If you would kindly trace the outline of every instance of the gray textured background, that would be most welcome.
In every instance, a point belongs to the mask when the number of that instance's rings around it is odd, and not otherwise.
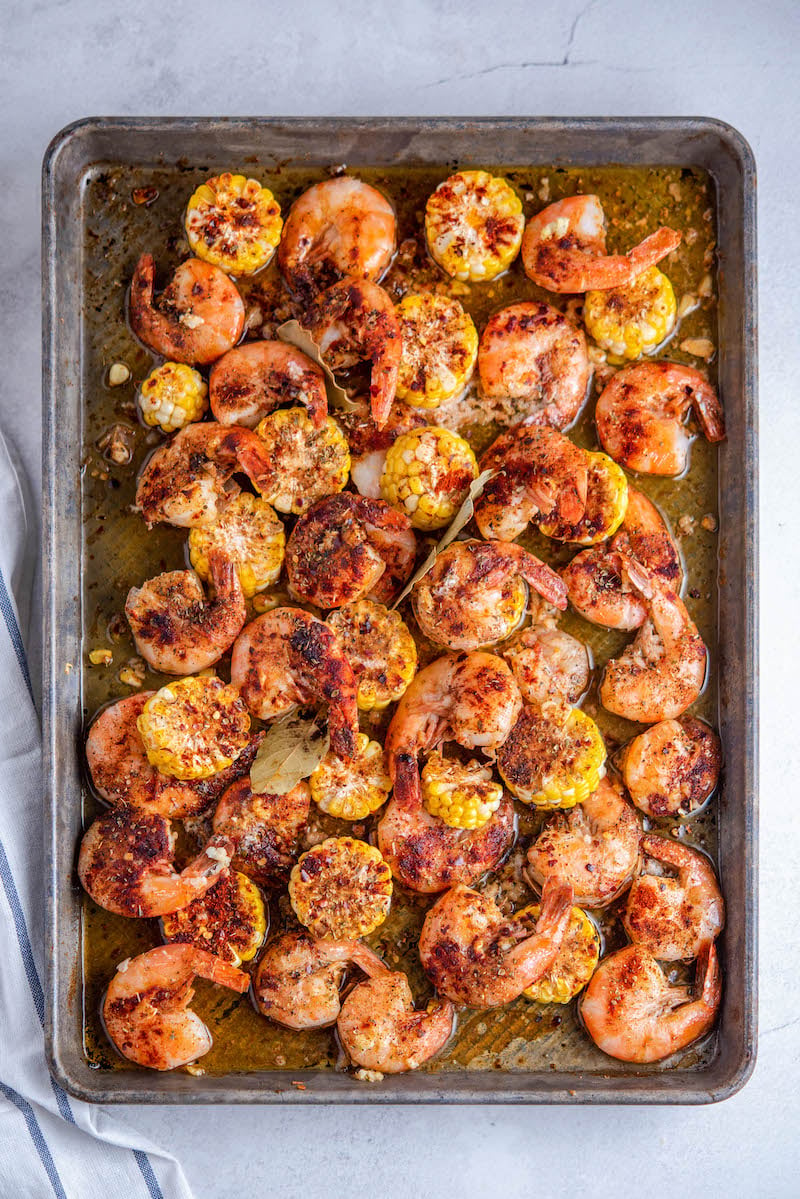
[[[797,226],[800,6],[796,3],[591,1],[583,4],[509,0],[498,6],[461,0],[383,4],[297,0],[292,5],[195,3],[0,2],[0,97],[4,131],[0,148],[0,426],[19,451],[34,497],[39,487],[39,169],[46,143],[59,128],[80,116],[120,114],[564,114],[700,114],[723,118],[738,127],[754,147],[760,177],[760,264],[762,561],[761,1042],[756,1074],[740,1095],[713,1109],[563,1109],[128,1109],[124,1118],[174,1149],[203,1199],[257,1191],[285,1198],[345,1192],[397,1196],[568,1194],[573,1199],[613,1188],[615,1195],[798,1195],[800,1187],[793,1095],[800,1051],[797,984],[800,941],[795,903],[800,745],[795,701],[800,583],[796,482],[800,449]]]

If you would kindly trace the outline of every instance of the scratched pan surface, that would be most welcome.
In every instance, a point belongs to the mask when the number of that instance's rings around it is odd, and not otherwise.
[[[735,130],[706,119],[255,120],[103,119],[84,121],[56,136],[44,163],[44,277],[45,663],[44,686],[48,972],[48,1048],[54,1073],[70,1092],[96,1102],[706,1102],[724,1098],[743,1085],[753,1068],[756,1033],[756,543],[755,172],[750,150]],[[183,1072],[160,1076],[122,1064],[103,1039],[97,1013],[102,988],[116,960],[158,942],[147,922],[104,922],[105,915],[83,898],[74,873],[77,839],[96,802],[82,789],[81,756],[83,718],[123,691],[115,672],[132,649],[120,638],[113,671],[89,670],[86,655],[94,645],[109,644],[107,626],[131,582],[180,564],[183,538],[175,529],[141,538],[141,520],[125,512],[133,474],[110,469],[93,447],[112,421],[136,424],[123,396],[105,386],[104,369],[121,357],[141,379],[150,361],[124,327],[124,286],[140,249],[154,249],[165,267],[179,254],[181,204],[197,180],[236,165],[270,184],[285,210],[299,189],[341,163],[388,190],[397,204],[401,236],[412,233],[428,190],[455,166],[502,166],[526,197],[526,213],[572,190],[598,190],[609,206],[626,197],[649,222],[659,203],[688,204],[683,216],[717,244],[714,302],[689,317],[679,337],[709,335],[720,347],[714,364],[725,403],[728,437],[717,455],[695,441],[691,472],[675,491],[645,487],[672,519],[719,512],[720,533],[707,536],[697,525],[681,544],[694,589],[686,600],[712,648],[713,676],[697,710],[721,728],[726,763],[720,794],[690,834],[718,861],[730,917],[720,945],[726,984],[718,1029],[706,1041],[664,1066],[639,1068],[613,1062],[594,1048],[577,1023],[575,1008],[518,1003],[497,1012],[468,1013],[444,1055],[425,1070],[364,1085],[337,1069],[334,1039],[325,1032],[300,1041],[270,1025],[229,994],[201,987],[195,1005],[214,1030],[217,1042],[198,1078]],[[406,895],[374,944],[404,968],[413,968],[414,900]],[[463,300],[477,318],[531,290],[518,270],[489,293]],[[679,296],[700,280],[692,253],[669,268]],[[157,185],[160,197],[151,209],[131,204],[133,187]],[[503,871],[504,899],[514,902],[514,859]],[[593,650],[601,662],[617,647],[594,637]],[[642,191],[641,166],[654,168],[649,199]],[[588,445],[593,437],[588,418],[575,432]],[[137,434],[135,464],[147,449],[142,429]],[[612,745],[629,731],[604,725]],[[424,978],[412,969],[417,994],[424,994]]]

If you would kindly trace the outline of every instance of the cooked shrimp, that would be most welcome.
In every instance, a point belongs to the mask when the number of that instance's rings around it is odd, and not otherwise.
[[[635,805],[651,817],[687,817],[702,806],[717,786],[721,764],[721,746],[719,736],[704,722],[692,717],[684,717],[679,720],[666,720],[652,726],[625,746],[620,759],[620,766],[626,786]]]
[[[574,902],[580,906],[595,908],[606,907],[628,887],[639,863],[642,831],[638,816],[619,788],[605,776],[591,795],[582,803],[565,812],[559,812],[549,819],[536,841],[530,847],[527,854],[528,874],[533,884],[539,887],[554,877],[570,884],[575,892]]]
[[[688,412],[693,411],[707,440],[717,443],[725,438],[724,416],[718,396],[704,376],[694,368],[666,361],[634,364],[616,373],[598,399],[595,414],[598,436],[603,448],[618,463],[640,473],[664,476],[681,475],[687,467],[692,436],[685,423]]]
[[[544,974],[553,964],[569,924],[572,904],[572,887],[553,879],[544,888],[541,899],[541,911],[532,934],[528,923],[505,918],[492,899],[460,884],[451,888],[428,911],[419,937],[419,950],[423,968],[438,992],[455,1002],[471,1007],[493,1007],[510,1003]]]
[[[474,650],[502,641],[517,627],[524,613],[527,596],[526,583],[560,609],[566,606],[565,587],[555,572],[518,544],[507,542],[455,541],[439,554],[432,568],[416,585],[413,592],[414,611],[422,632],[434,642],[455,650]]]
[[[409,518],[382,500],[373,500],[350,492],[325,497],[297,521],[287,543],[285,561],[290,591],[295,597],[324,609],[337,608],[365,596],[385,604],[390,603],[412,572],[416,553],[416,539]]]
[[[280,270],[290,288],[304,299],[348,276],[376,281],[385,273],[395,249],[395,213],[389,201],[376,189],[356,178],[343,176],[314,184],[294,202],[286,220],[278,252]]]
[[[453,1032],[455,1021],[454,1008],[448,1000],[435,999],[422,1009],[416,1009],[407,976],[401,972],[389,972],[385,968],[354,987],[343,1003],[337,1022],[337,1029],[342,1045],[353,1064],[366,1070],[393,1074],[415,1069],[429,1060],[440,1051]]]
[[[231,866],[266,887],[284,887],[297,857],[299,840],[306,826],[310,804],[310,791],[307,782],[300,782],[286,794],[252,793],[249,778],[242,777],[224,791],[213,814],[213,830],[215,834],[229,838],[234,846]]]
[[[148,348],[170,360],[191,365],[212,363],[236,345],[244,329],[245,310],[243,301],[235,285],[221,269],[197,258],[191,258],[179,265],[166,289],[154,300],[155,265],[152,255],[145,253],[138,260],[131,283],[129,312],[132,330]]]
[[[127,804],[144,812],[171,818],[184,818],[201,814],[214,803],[233,782],[249,771],[264,733],[257,733],[230,767],[205,779],[181,780],[161,773],[149,762],[137,723],[145,704],[156,692],[147,691],[123,698],[105,707],[91,725],[85,747],[87,763],[94,787],[100,796],[111,805]]]
[[[647,268],[656,264],[680,244],[682,234],[663,226],[625,254],[607,256],[606,251],[606,234],[605,217],[599,197],[595,195],[577,195],[552,203],[529,220],[524,234],[521,253],[525,271],[529,278],[543,288],[558,293],[573,293],[627,286]]]
[[[709,942],[698,957],[693,998],[689,987],[671,985],[650,952],[642,946],[628,946],[602,961],[589,983],[580,1006],[580,1012],[587,1031],[597,1046],[608,1055],[622,1061],[645,1063],[660,1061],[685,1048],[711,1030],[721,999],[721,975],[714,944]]]
[[[516,635],[501,652],[511,668],[524,703],[538,706],[547,714],[551,708],[563,709],[563,705],[576,705],[589,686],[591,663],[588,648],[576,638],[558,628],[552,618],[537,616],[533,624]]]
[[[231,678],[253,715],[265,721],[287,713],[297,705],[327,703],[331,749],[343,759],[350,760],[355,754],[358,730],[357,687],[353,671],[334,632],[328,625],[300,609],[283,606],[264,614],[247,625],[234,644],[231,662]]]
[[[627,509],[620,529],[607,545],[592,547],[577,554],[561,572],[572,606],[587,620],[602,627],[627,630],[639,628],[647,617],[647,608],[643,599],[629,581],[623,568],[621,553],[629,554],[651,570],[677,592],[680,586],[683,574],[679,552],[658,509],[640,492],[629,485]]]
[[[622,922],[632,942],[645,947],[660,961],[688,960],[698,956],[704,944],[716,939],[722,929],[724,921],[724,903],[713,867],[705,855],[696,850],[662,837],[646,834],[641,841],[645,860],[651,859],[676,872],[677,877],[645,871],[634,880],[627,898]]]
[[[129,591],[125,606],[125,613],[134,636],[137,651],[155,671],[177,675],[193,674],[214,665],[231,646],[246,620],[246,606],[235,564],[214,551],[208,560],[216,592],[214,600],[207,600],[195,571],[173,571],[162,574]]]
[[[616,658],[607,662],[600,688],[600,700],[607,710],[633,721],[651,723],[679,716],[696,700],[704,687],[708,655],[706,647],[682,600],[654,573],[633,559],[623,558],[626,576],[645,599],[649,614],[631,644]]]
[[[266,416],[281,406],[304,406],[315,426],[320,428],[327,414],[327,399],[324,375],[320,367],[299,350],[284,342],[276,340],[250,342],[232,349],[214,364],[209,377],[210,405],[215,419],[224,426],[236,425],[253,428]]]
[[[359,940],[314,939],[304,928],[283,933],[269,941],[259,962],[253,981],[253,992],[256,1004],[263,1015],[287,1028],[301,1030],[325,1028],[334,1024],[339,1016],[341,1004],[340,993],[348,966],[356,966],[365,973],[386,972],[386,968],[380,958]]]
[[[316,298],[308,311],[306,325],[318,345],[323,357],[333,370],[340,370],[368,360],[371,365],[370,388],[369,392],[372,416],[378,425],[386,424],[396,390],[402,350],[402,340],[399,323],[392,301],[386,292],[375,283],[348,277],[329,288]]]
[[[475,521],[486,539],[515,540],[537,515],[546,515],[576,525],[585,512],[588,483],[588,463],[586,453],[556,430],[538,427],[530,422],[522,422],[499,436],[482,457],[480,465],[482,471],[490,469],[500,472],[488,480],[475,505]]]
[[[241,993],[249,988],[250,976],[227,962],[189,944],[171,944],[157,947],[120,963],[109,985],[103,1004],[103,1023],[108,1036],[122,1055],[142,1066],[159,1070],[169,1070],[190,1064],[208,1052],[213,1045],[211,1034],[199,1016],[188,1008],[194,994],[191,984],[196,975]]]
[[[490,653],[474,652],[460,655],[448,654],[438,659],[417,674],[398,704],[387,733],[385,743],[397,800],[415,802],[420,793],[419,754],[434,749],[445,740],[453,739],[466,748],[480,748],[489,756],[506,740],[520,712],[521,699],[510,669],[502,659]]]
[[[481,336],[478,357],[478,367],[482,394],[488,398],[507,397],[526,402],[519,412],[535,425],[549,426],[561,430],[574,423],[586,398],[590,377],[590,368],[584,333],[558,311],[546,303],[520,302],[504,308],[491,317]]]
[[[97,817],[82,839],[78,864],[78,874],[83,887],[97,904],[107,910],[127,917],[158,917],[183,908],[207,891],[230,865],[233,843],[226,837],[214,836],[199,855],[180,873],[176,872],[173,862],[173,842],[169,821],[163,817],[147,813],[125,806],[120,806]]]
[[[238,472],[244,473],[256,484],[268,474],[270,461],[263,443],[254,431],[242,428],[227,428],[213,421],[189,424],[151,455],[140,473],[136,495],[136,502],[149,526],[159,522],[185,527],[209,524],[216,520],[227,504],[241,490],[231,477]]]

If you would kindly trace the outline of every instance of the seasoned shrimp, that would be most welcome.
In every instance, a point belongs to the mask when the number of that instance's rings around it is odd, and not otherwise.
[[[619,530],[607,545],[592,547],[578,553],[561,573],[572,605],[585,619],[602,627],[626,630],[639,628],[647,617],[647,608],[644,600],[628,580],[622,564],[621,553],[629,554],[651,570],[677,592],[681,584],[682,570],[680,554],[658,509],[640,492],[629,485],[627,509]]]
[[[333,370],[344,369],[369,360],[371,367],[369,396],[372,416],[379,426],[386,423],[396,391],[402,351],[402,339],[399,322],[392,301],[386,292],[376,284],[361,279],[345,278],[316,297],[307,314],[306,326],[318,345],[323,357]]]
[[[645,1063],[660,1061],[685,1048],[711,1030],[721,1000],[721,972],[713,943],[707,943],[698,957],[693,995],[688,987],[671,985],[651,953],[642,946],[628,946],[602,961],[589,983],[579,1007],[585,1028],[597,1046],[608,1055],[622,1061]]]
[[[300,782],[286,794],[252,793],[249,778],[242,777],[224,791],[214,812],[212,822],[214,834],[229,838],[234,846],[231,866],[266,887],[284,887],[297,857],[299,840],[306,826],[310,804],[310,791],[307,782]]]
[[[557,627],[554,619],[548,615],[537,614],[532,625],[515,636],[501,652],[511,668],[524,703],[538,706],[547,715],[551,710],[563,710],[564,705],[576,705],[588,687],[591,668],[590,652],[582,642]]]
[[[684,423],[691,409],[707,440],[713,443],[725,438],[724,416],[718,396],[705,377],[694,368],[666,361],[634,364],[616,373],[598,399],[595,414],[598,436],[605,451],[618,463],[640,473],[671,477],[682,474],[687,466],[692,435]]]
[[[78,864],[78,874],[83,887],[97,904],[107,910],[127,917],[157,917],[179,910],[210,889],[230,863],[234,845],[229,838],[213,836],[202,852],[180,873],[176,873],[173,861],[173,842],[169,821],[163,817],[120,806],[103,814],[94,821],[82,839]]]
[[[394,1074],[416,1069],[438,1053],[453,1033],[456,1012],[448,999],[433,1000],[424,1008],[416,1009],[407,976],[401,972],[390,972],[384,969],[356,985],[343,1002],[337,1022],[337,1029],[341,1043],[353,1064],[366,1070]]]
[[[645,947],[660,961],[688,960],[697,957],[705,944],[716,939],[722,929],[724,921],[724,903],[713,867],[705,855],[696,850],[662,837],[646,834],[641,841],[645,860],[652,859],[676,873],[676,877],[645,871],[634,880],[626,901],[623,924],[632,942]]]
[[[490,318],[481,336],[478,357],[478,367],[482,394],[488,398],[507,397],[524,402],[519,413],[535,425],[564,429],[575,421],[586,398],[590,377],[590,368],[584,333],[558,311],[545,303],[521,302],[502,309]]]
[[[568,883],[575,889],[575,904],[592,908],[606,907],[628,887],[638,866],[642,831],[638,816],[619,788],[606,775],[591,795],[581,804],[551,817],[527,853],[527,872],[533,885],[539,887],[554,877]]]
[[[339,1016],[341,1004],[340,994],[348,966],[355,966],[368,974],[387,971],[381,959],[359,940],[314,939],[304,928],[283,933],[269,941],[259,962],[254,978],[253,992],[256,1004],[263,1015],[283,1026],[296,1030],[318,1029],[332,1026]]]
[[[232,478],[237,471],[245,474],[257,485],[267,477],[271,464],[264,444],[254,431],[242,428],[227,428],[213,421],[189,424],[151,455],[140,473],[136,495],[136,502],[149,526],[162,521],[184,528],[210,524],[218,518],[227,504],[241,490]]]
[[[588,462],[586,453],[556,430],[538,427],[530,422],[522,422],[499,436],[481,458],[481,471],[491,469],[499,472],[488,480],[475,505],[475,519],[482,535],[488,539],[514,541],[537,515],[550,516],[570,524],[577,524],[585,512],[588,486]]]
[[[208,1052],[213,1045],[211,1034],[199,1016],[188,1008],[194,994],[191,981],[197,976],[242,993],[249,988],[250,976],[227,962],[189,944],[171,944],[157,947],[120,963],[108,987],[103,1004],[103,1021],[108,1037],[123,1056],[145,1067],[160,1070],[170,1070],[190,1064]]]
[[[315,426],[320,428],[327,414],[327,399],[324,373],[316,364],[298,349],[280,340],[250,342],[232,349],[213,365],[209,378],[210,406],[215,419],[224,426],[236,425],[253,428],[266,416],[282,405],[304,406]]]
[[[681,234],[664,226],[625,254],[607,256],[605,217],[599,197],[595,195],[578,195],[560,200],[548,206],[528,221],[523,238],[521,253],[525,272],[532,281],[545,289],[559,293],[574,293],[628,286],[646,269],[656,264],[680,244]]]
[[[504,640],[517,627],[524,613],[527,596],[526,583],[560,609],[566,607],[566,589],[558,575],[536,557],[514,542],[455,541],[439,554],[433,567],[416,585],[413,592],[414,612],[422,632],[434,642],[455,650],[475,650]]]
[[[706,647],[682,600],[654,573],[632,558],[623,557],[624,568],[628,578],[644,598],[648,609],[648,617],[639,629],[633,642],[616,658],[607,663],[600,686],[600,700],[607,710],[633,721],[652,723],[679,716],[696,700],[704,687],[708,655]]]
[[[129,591],[125,606],[125,613],[134,636],[137,651],[155,671],[177,675],[193,674],[214,665],[231,646],[246,620],[246,606],[235,564],[214,551],[209,558],[209,566],[216,593],[213,600],[207,600],[195,571],[174,571],[162,574]]]
[[[199,815],[211,806],[233,782],[249,771],[264,733],[257,733],[231,766],[207,778],[182,780],[163,774],[150,763],[138,727],[138,719],[145,705],[155,692],[147,691],[123,698],[105,707],[90,726],[85,748],[87,763],[94,787],[100,796],[111,805],[126,804],[141,811],[170,818],[183,818]]]
[[[345,760],[351,760],[356,749],[358,731],[357,684],[352,669],[333,630],[326,624],[301,609],[282,607],[264,614],[247,625],[234,644],[231,662],[231,678],[253,715],[265,721],[287,713],[297,705],[328,703],[328,724],[332,751]]]
[[[243,301],[235,285],[221,269],[197,258],[191,258],[179,265],[166,289],[154,300],[155,265],[152,255],[145,252],[138,260],[131,283],[129,312],[132,330],[148,348],[170,360],[191,365],[212,363],[236,345],[244,329],[245,309]]]
[[[347,276],[376,281],[385,273],[395,249],[395,213],[389,201],[376,189],[356,178],[343,176],[318,183],[308,189],[294,202],[286,220],[278,252],[279,267],[289,287],[306,301],[315,292],[325,289]]]
[[[296,523],[287,544],[285,561],[291,595],[324,609],[337,608],[365,596],[385,604],[390,603],[412,572],[416,553],[416,538],[409,518],[382,500],[374,500],[351,493],[343,493],[323,498]]]
[[[480,1008],[500,1006],[511,1002],[546,973],[554,962],[570,922],[572,903],[572,887],[551,879],[542,892],[540,914],[532,933],[528,922],[505,918],[492,899],[460,884],[451,888],[428,911],[419,937],[419,950],[423,968],[438,992],[457,1003]]]
[[[653,725],[626,746],[620,755],[620,767],[626,786],[635,805],[646,814],[653,817],[687,817],[702,806],[717,786],[721,764],[721,746],[719,736],[704,722],[692,717],[684,717],[679,720],[666,720]]]

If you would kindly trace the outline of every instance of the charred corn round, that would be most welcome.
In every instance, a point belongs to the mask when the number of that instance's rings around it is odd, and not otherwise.
[[[464,439],[449,430],[435,426],[425,426],[400,436],[388,450],[381,480],[381,494],[388,503],[405,511],[414,527],[423,530],[433,530],[445,527],[452,521],[466,497],[471,484],[478,474],[478,466],[472,449]]]
[[[268,478],[259,480],[259,489],[263,497],[282,513],[303,514],[318,500],[343,490],[349,478],[350,456],[347,442],[337,423],[329,416],[318,429],[313,423],[303,407],[295,407],[274,411],[258,424],[256,432],[266,444],[272,463],[272,472]]]
[[[472,374],[477,357],[478,335],[472,319],[457,300],[427,292],[405,296],[396,307],[402,335],[403,349],[397,385],[397,397],[413,407],[431,409],[459,394],[466,386]]]
[[[607,455],[601,452],[587,452],[588,477],[586,506],[583,518],[575,525],[545,518],[538,522],[539,530],[547,536],[555,540],[589,546],[608,539],[618,530],[626,514],[628,503],[628,485],[626,476],[622,468]]]
[[[166,433],[174,432],[201,418],[206,410],[208,390],[207,385],[198,371],[182,363],[166,362],[153,370],[140,387],[139,404],[143,419],[148,426],[158,426]]]
[[[597,928],[583,909],[573,905],[568,926],[554,963],[546,973],[532,986],[524,990],[523,994],[529,999],[543,1003],[555,1003],[566,1004],[577,995],[590,980],[598,964],[600,952],[600,938]],[[540,905],[533,904],[516,913],[516,919],[529,919],[533,925],[540,915]]]
[[[250,724],[248,712],[236,689],[216,677],[186,677],[169,683],[149,698],[137,719],[137,724],[150,763],[163,773],[184,780],[206,778],[224,769],[232,763],[248,743]]]
[[[417,650],[413,637],[399,613],[369,599],[361,599],[332,612],[326,620],[339,636],[356,677],[358,706],[362,711],[382,710],[402,696],[415,675],[417,666]]]
[[[252,959],[265,939],[267,924],[265,907],[259,888],[242,873],[232,870],[222,874],[213,887],[186,907],[162,918],[162,932],[166,943],[189,943],[206,950],[238,967],[241,963]]]
[[[185,220],[186,235],[192,251],[200,258],[236,276],[251,275],[269,262],[279,242],[282,226],[280,208],[272,193],[255,180],[225,172],[208,180],[197,189],[189,200]]]
[[[390,909],[393,885],[390,868],[377,848],[350,837],[332,837],[303,854],[292,871],[289,884],[290,901],[297,917],[317,938],[356,939],[369,933],[383,923]]]
[[[524,225],[521,200],[505,179],[481,170],[470,170],[454,174],[444,181],[429,198],[426,207],[425,229],[428,246],[432,257],[447,274],[462,281],[481,282],[491,280],[509,267],[520,249]]]
[[[209,554],[216,549],[235,562],[244,595],[247,599],[278,582],[281,573],[286,539],[283,525],[272,507],[262,498],[243,492],[229,502],[218,519],[210,525],[196,526],[190,530],[188,541],[191,564],[200,577],[208,583],[211,579]]]
[[[568,808],[584,801],[596,788],[605,771],[606,749],[599,729],[593,720],[580,709],[572,708],[565,720],[550,718],[534,705],[525,705],[509,737],[497,752],[497,766],[502,778],[513,795],[524,803],[546,808]]]
[[[392,785],[384,750],[379,742],[370,740],[366,734],[358,733],[355,757],[348,763],[329,751],[311,775],[309,781],[312,797],[319,808],[333,817],[353,821],[365,819],[384,804],[391,790]]]
[[[656,266],[644,270],[628,287],[586,292],[584,303],[584,321],[588,332],[597,344],[608,352],[610,363],[631,360],[654,352],[675,328],[677,305],[671,282]]]
[[[423,801],[430,814],[440,818],[450,827],[464,829],[476,829],[485,825],[502,801],[503,787],[492,780],[492,769],[474,759],[465,764],[454,760],[445,760],[437,750],[429,755],[421,776]]]

